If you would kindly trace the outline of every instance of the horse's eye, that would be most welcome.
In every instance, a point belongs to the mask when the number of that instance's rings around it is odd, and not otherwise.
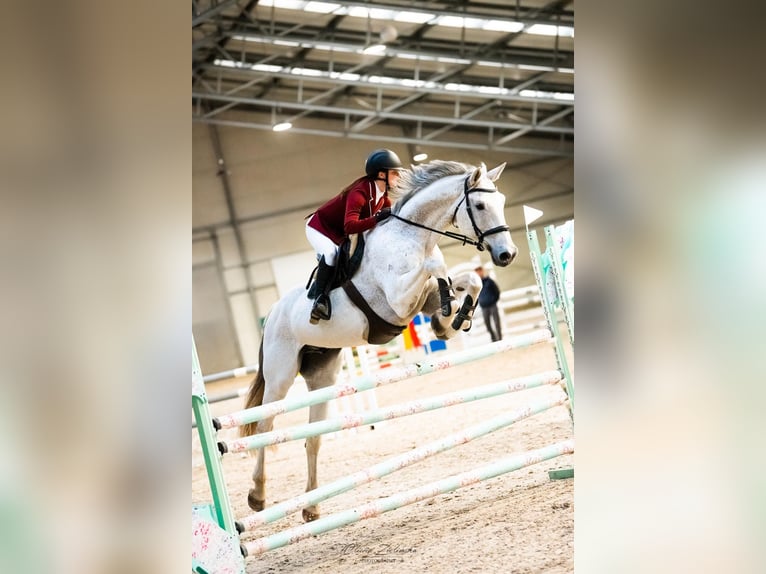
[[[485,208],[485,204],[483,203],[477,203],[476,205],[476,209],[479,210],[484,210]]]

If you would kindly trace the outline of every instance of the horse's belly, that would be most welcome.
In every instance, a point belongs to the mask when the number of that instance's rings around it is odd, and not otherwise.
[[[303,345],[310,345],[325,348],[338,348],[349,347],[366,344],[366,336],[368,328],[367,320],[359,309],[351,303],[343,292],[333,291],[331,295],[332,309],[332,318],[328,321],[320,321],[313,326],[310,322],[311,301],[306,298],[306,303],[301,303],[294,306],[291,311],[292,327],[298,341]]]

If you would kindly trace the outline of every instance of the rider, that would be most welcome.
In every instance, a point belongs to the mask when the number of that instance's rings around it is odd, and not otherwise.
[[[329,320],[331,316],[331,306],[328,294],[331,280],[334,275],[336,258],[339,246],[347,236],[369,230],[390,215],[391,202],[387,193],[398,184],[399,170],[404,169],[397,155],[389,149],[377,149],[368,156],[365,165],[366,175],[355,180],[340,193],[309,215],[306,230],[307,239],[317,253],[318,265],[315,290],[317,294],[312,307],[311,322],[316,324],[320,319]]]

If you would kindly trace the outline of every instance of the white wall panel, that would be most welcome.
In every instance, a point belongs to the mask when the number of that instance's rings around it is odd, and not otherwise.
[[[231,228],[223,228],[217,230],[218,239],[221,256],[224,267],[228,267],[238,265],[242,262],[240,258],[236,238]]]
[[[305,222],[302,212],[284,215],[246,224],[241,227],[241,231],[250,260],[268,260],[274,257],[306,250],[311,248],[305,235]]]
[[[277,257],[272,260],[272,265],[276,280],[276,286],[280,297],[282,297],[289,291],[297,286],[305,287],[311,271],[317,264],[315,251],[310,250],[282,257]]]
[[[262,317],[266,317],[274,305],[278,301],[279,297],[275,286],[269,286],[271,287],[266,287],[255,290],[256,300]]]
[[[251,303],[250,295],[247,293],[231,296],[232,310],[235,328],[240,348],[245,364],[253,364],[258,362],[258,350],[260,342]]]
[[[269,261],[263,261],[251,264],[250,269],[252,284],[257,287],[262,287],[273,286],[275,282],[274,275],[272,271],[272,267]]]
[[[192,265],[196,265],[210,262],[215,260],[215,255],[212,240],[202,240],[200,241],[196,241],[192,243]]]
[[[243,268],[225,269],[224,274],[227,291],[230,293],[245,290],[247,289],[245,274]]]

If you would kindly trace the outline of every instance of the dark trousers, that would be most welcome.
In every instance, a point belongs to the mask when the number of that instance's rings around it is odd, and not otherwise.
[[[497,341],[502,339],[502,333],[499,312],[497,305],[493,305],[489,307],[483,307],[481,308],[485,324],[493,342]]]

